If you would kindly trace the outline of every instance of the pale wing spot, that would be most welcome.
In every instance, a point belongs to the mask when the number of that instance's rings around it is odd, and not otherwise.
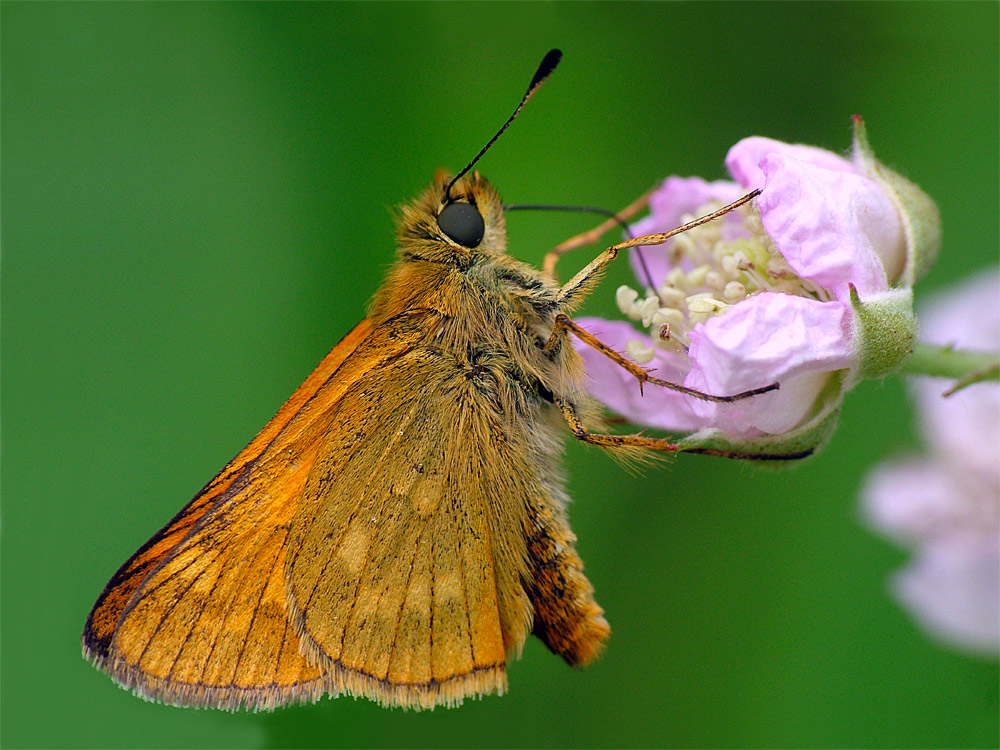
[[[421,517],[427,517],[435,512],[439,504],[443,490],[441,481],[439,477],[427,476],[416,482],[410,492],[414,510]]]
[[[426,533],[418,542],[404,602],[397,624],[387,677],[389,681],[400,684],[429,682],[432,676],[430,668],[431,656],[431,607],[432,591],[430,565],[431,543]]]
[[[358,576],[364,566],[368,553],[370,541],[364,522],[357,518],[352,520],[337,553],[340,558],[354,577]]]
[[[432,641],[431,668],[434,679],[442,681],[470,672],[474,667],[470,637],[468,630],[468,618],[463,581],[457,568],[460,563],[456,556],[456,528],[439,528],[442,537],[435,540],[434,551],[435,562],[432,589]]]
[[[434,581],[434,598],[444,601],[459,600],[464,602],[465,595],[463,582],[459,575],[453,572],[450,572],[437,575]]]

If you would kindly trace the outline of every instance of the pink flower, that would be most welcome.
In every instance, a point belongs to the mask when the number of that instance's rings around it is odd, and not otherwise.
[[[579,343],[597,398],[632,421],[672,431],[714,430],[745,440],[787,433],[836,410],[842,391],[862,377],[881,375],[898,367],[913,341],[912,296],[907,281],[912,281],[914,235],[904,202],[885,175],[899,180],[871,158],[859,119],[855,153],[851,161],[821,149],[755,137],[742,140],[731,149],[725,162],[736,182],[670,177],[650,199],[650,215],[631,227],[635,235],[665,232],[732,201],[756,187],[763,190],[756,201],[660,245],[632,249],[631,263],[644,289],[619,288],[617,300],[622,312],[646,330],[640,331],[628,323],[590,318],[578,322],[606,343],[655,371],[655,375],[713,395],[729,395],[778,382],[781,389],[731,404],[713,403],[648,386],[641,395],[634,379],[599,353]],[[877,321],[896,314],[898,342],[887,344]],[[890,362],[873,362],[890,350],[900,354]],[[875,316],[861,314],[867,305],[884,310]]]
[[[892,580],[894,594],[932,634],[945,641],[967,649],[997,654],[1000,649],[1000,383],[979,383],[943,399],[947,382],[923,377],[911,381],[928,450],[926,454],[897,459],[883,464],[870,475],[862,492],[864,515],[874,528],[915,549],[914,560]],[[934,301],[921,316],[922,336],[931,342],[974,349],[995,349],[1000,338],[1000,269],[993,268],[957,290]]]

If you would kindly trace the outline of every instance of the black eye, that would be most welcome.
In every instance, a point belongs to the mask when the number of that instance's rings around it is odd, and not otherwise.
[[[450,238],[464,247],[473,248],[478,246],[482,240],[485,232],[485,225],[484,220],[476,207],[472,203],[449,203],[440,213],[437,218],[440,229]]]

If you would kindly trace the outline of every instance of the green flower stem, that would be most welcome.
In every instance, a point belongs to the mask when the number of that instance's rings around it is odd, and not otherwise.
[[[903,364],[902,371],[907,374],[946,378],[957,381],[949,394],[974,383],[987,380],[1000,380],[1000,353],[981,351],[957,349],[947,346],[940,346],[918,343],[913,353]]]

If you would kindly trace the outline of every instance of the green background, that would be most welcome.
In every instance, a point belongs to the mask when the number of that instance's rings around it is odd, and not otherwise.
[[[878,156],[920,184],[940,204],[945,230],[943,257],[917,293],[945,285],[995,260],[998,246],[998,4],[926,4],[31,4],[2,3],[3,480],[2,601],[2,743],[5,747],[412,746],[968,747],[999,744],[997,662],[960,655],[928,639],[887,594],[887,578],[908,555],[863,527],[856,508],[861,478],[876,461],[918,444],[900,381],[863,383],[847,401],[835,439],[821,455],[794,472],[772,473],[698,456],[631,474],[597,450],[567,445],[573,518],[582,557],[615,632],[602,659],[587,670],[571,670],[533,639],[510,671],[511,693],[432,713],[388,711],[349,697],[260,715],[184,710],[142,702],[118,688],[79,657],[79,634],[90,606],[115,568],[249,440],[332,345],[360,318],[394,250],[392,208],[418,194],[437,169],[462,167],[510,112],[545,50],[557,46],[566,52],[561,68],[480,166],[509,201],[622,206],[669,173],[721,178],[726,150],[751,133],[846,150],[852,113],[863,114]],[[556,242],[593,224],[587,217],[519,214],[509,218],[511,254],[534,263]],[[586,308],[591,315],[613,312],[613,290],[630,276],[623,262]],[[563,272],[581,266],[597,249],[570,256]]]

